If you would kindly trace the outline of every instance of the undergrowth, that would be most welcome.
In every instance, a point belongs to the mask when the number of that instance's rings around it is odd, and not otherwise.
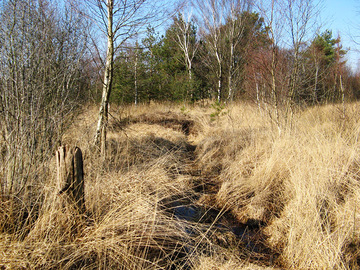
[[[63,204],[56,188],[56,176],[55,159],[45,160],[42,166],[48,168],[44,174],[33,180],[21,194],[1,194],[0,207],[0,269],[265,269],[355,269],[360,267],[360,217],[359,210],[360,194],[359,103],[346,104],[346,120],[336,104],[299,110],[293,117],[291,128],[279,127],[284,131],[279,133],[265,112],[250,104],[238,104],[225,107],[189,106],[185,114],[181,108],[167,104],[144,105],[135,107],[111,107],[106,160],[99,159],[93,151],[92,141],[96,123],[96,108],[91,106],[85,108],[62,137],[63,143],[80,146],[84,155],[86,213],[80,213],[71,205]],[[0,171],[10,164],[1,164]]]

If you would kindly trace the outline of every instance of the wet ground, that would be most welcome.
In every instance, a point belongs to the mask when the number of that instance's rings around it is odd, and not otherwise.
[[[196,146],[188,142],[184,145],[177,145],[169,141],[159,137],[155,137],[150,141],[167,151],[182,152],[185,156],[184,166],[181,170],[173,171],[169,167],[169,173],[175,178],[179,173],[185,175],[191,179],[194,187],[186,194],[180,191],[179,195],[164,199],[161,203],[163,210],[171,217],[178,220],[182,224],[185,231],[195,239],[206,239],[207,244],[212,243],[225,248],[230,248],[238,251],[238,256],[249,262],[253,262],[263,266],[273,266],[278,254],[266,246],[266,236],[263,231],[265,224],[258,220],[249,220],[245,223],[241,223],[229,212],[223,209],[218,209],[215,204],[211,205],[211,199],[204,204],[201,199],[205,197],[213,197],[219,189],[216,179],[220,173],[220,171],[213,175],[203,174],[196,164]],[[127,125],[142,122],[140,123],[155,124],[182,132],[186,137],[196,131],[196,125],[192,120],[184,116],[170,113],[159,115],[143,115],[133,119],[126,119],[118,123],[118,127],[123,128]],[[193,248],[191,245],[186,247],[185,252],[192,252]],[[195,241],[194,245],[198,246],[203,244]]]

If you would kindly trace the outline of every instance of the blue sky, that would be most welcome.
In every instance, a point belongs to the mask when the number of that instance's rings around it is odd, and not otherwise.
[[[323,24],[322,30],[328,29],[332,30],[334,38],[339,34],[341,35],[343,48],[347,49],[350,48],[350,50],[347,55],[348,59],[348,63],[352,68],[354,70],[359,68],[360,53],[356,50],[360,50],[360,46],[353,42],[353,38],[360,44],[360,0],[324,0],[322,5],[323,7],[321,10],[321,17]]]

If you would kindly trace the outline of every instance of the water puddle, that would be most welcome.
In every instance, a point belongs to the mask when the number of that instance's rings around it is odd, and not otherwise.
[[[201,231],[202,233],[207,232],[211,240],[224,247],[227,247],[233,245],[240,246],[252,252],[259,253],[269,252],[261,242],[261,238],[264,238],[261,232],[262,223],[252,220],[245,224],[239,223],[228,213],[222,212],[216,209],[206,209],[205,207],[190,203],[185,201],[177,200],[166,205],[166,209],[171,216],[189,225],[185,225],[187,233],[196,236]]]

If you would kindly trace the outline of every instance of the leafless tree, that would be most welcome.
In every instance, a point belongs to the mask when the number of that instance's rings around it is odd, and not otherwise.
[[[300,85],[299,81],[299,71],[301,64],[302,54],[304,50],[300,50],[312,36],[316,31],[316,20],[319,13],[319,3],[312,0],[287,0],[282,3],[282,12],[288,34],[290,41],[292,56],[292,64],[289,83],[289,92],[287,102],[287,109],[291,111],[298,86]]]
[[[246,18],[243,16],[245,11],[249,11],[252,5],[251,1],[245,0],[223,0],[223,5],[225,9],[226,18],[227,18],[225,33],[226,40],[228,41],[229,51],[229,56],[227,61],[226,61],[228,73],[227,75],[228,83],[228,94],[227,101],[233,101],[234,92],[235,80],[240,78],[239,69],[241,65],[236,59],[236,52],[239,46],[246,44],[244,37],[244,31],[246,23]]]
[[[260,0],[258,8],[267,26],[268,34],[271,43],[270,46],[272,58],[271,63],[268,69],[271,75],[271,88],[272,104],[274,108],[273,118],[277,124],[280,133],[284,124],[288,124],[291,129],[293,110],[293,105],[295,102],[295,97],[298,93],[299,87],[303,84],[299,81],[300,77],[303,56],[307,42],[313,35],[316,31],[315,26],[319,5],[312,0]],[[288,73],[282,75],[287,81],[285,86],[283,81],[280,90],[279,83],[281,79],[277,75],[277,71],[283,68],[279,66],[279,59],[281,58],[279,54],[281,47],[287,50],[287,66]],[[284,105],[281,109],[284,109],[282,116],[280,113],[280,105]]]
[[[0,9],[0,143],[0,181],[1,187],[0,196],[8,196],[23,199],[29,188],[39,192],[48,172],[47,161],[52,157],[57,142],[61,137],[70,119],[70,115],[79,104],[85,88],[85,81],[83,75],[86,46],[86,26],[82,20],[69,6],[61,7],[45,0],[9,0],[1,2]]]
[[[280,103],[279,94],[277,73],[278,59],[278,51],[282,37],[283,33],[283,24],[280,10],[279,1],[275,0],[268,1],[268,0],[259,1],[258,9],[261,15],[264,19],[264,21],[268,30],[268,36],[270,41],[271,59],[269,67],[265,70],[268,70],[270,74],[271,80],[271,104],[275,110],[269,111],[270,116],[274,121],[278,129],[279,133],[281,133],[281,128],[279,108]]]
[[[137,105],[138,103],[138,99],[139,95],[138,90],[138,72],[139,56],[140,50],[138,41],[136,41],[135,46],[134,57],[135,55],[134,64],[134,104]]]
[[[175,32],[176,38],[176,42],[180,48],[183,54],[184,61],[188,74],[188,79],[190,90],[190,96],[192,93],[193,69],[192,71],[193,60],[197,52],[199,45],[196,39],[196,33],[194,33],[192,18],[191,12],[187,17],[185,13],[181,13],[178,18],[175,19],[175,25],[178,31]],[[186,96],[188,98],[188,92]]]
[[[223,86],[222,83],[223,77],[224,45],[222,41],[223,36],[221,32],[221,27],[224,23],[225,17],[223,1],[219,0],[194,0],[194,4],[199,15],[200,35],[205,39],[208,53],[203,57],[205,64],[213,70],[216,75],[217,86],[216,87],[217,97],[217,101],[220,102],[221,101],[222,91]]]
[[[167,11],[164,5],[160,1],[140,0],[85,0],[83,8],[79,8],[96,26],[97,30],[101,32],[106,38],[106,54],[104,64],[104,72],[102,84],[102,97],[99,112],[99,116],[95,135],[94,144],[100,147],[102,155],[105,156],[106,142],[106,131],[108,120],[108,108],[110,95],[112,86],[114,63],[114,56],[119,48],[128,40],[141,32],[144,27],[155,20],[160,20],[167,15]],[[73,6],[81,6],[81,2],[79,2]]]
[[[244,0],[207,0],[205,1],[195,0],[194,4],[200,16],[199,21],[200,27],[200,33],[205,41],[207,46],[207,53],[203,59],[208,66],[215,72],[217,83],[217,101],[220,102],[223,95],[224,82],[224,77],[227,77],[227,83],[228,87],[227,100],[232,101],[234,94],[234,90],[237,80],[240,80],[239,70],[241,66],[240,62],[235,60],[239,55],[240,47],[246,43],[244,39],[244,30],[246,26],[246,20],[243,12],[251,11],[252,1]]]

